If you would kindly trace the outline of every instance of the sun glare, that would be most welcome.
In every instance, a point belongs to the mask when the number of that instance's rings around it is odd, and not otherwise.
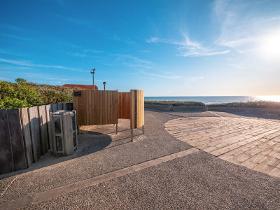
[[[280,96],[278,95],[273,95],[275,96],[271,95],[273,96],[256,96],[256,100],[261,101],[267,101],[276,102],[280,102]]]
[[[259,52],[262,57],[269,61],[279,61],[280,57],[280,30],[278,30],[276,31],[270,32],[270,33],[264,36],[260,39]]]

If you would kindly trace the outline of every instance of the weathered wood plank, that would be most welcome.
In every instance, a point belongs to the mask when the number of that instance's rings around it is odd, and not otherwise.
[[[51,105],[47,105],[45,106],[46,112],[46,120],[48,131],[48,143],[49,143],[48,147],[52,152],[53,150],[53,135],[54,137],[53,132],[54,132],[51,125]]]
[[[28,114],[28,108],[21,108],[20,111],[21,121],[21,125],[22,131],[24,138],[25,149],[26,153],[26,157],[28,166],[30,166],[34,160],[33,158],[32,145],[31,134],[30,130],[30,126]]]
[[[25,149],[24,145],[20,119],[20,113],[18,109],[14,109],[12,110],[7,110],[7,116],[9,126],[10,134],[10,139],[14,164],[14,170],[17,170],[27,168],[27,163],[25,153]]]
[[[13,170],[14,166],[12,154],[10,138],[9,133],[9,126],[7,122],[8,121],[7,116],[7,111],[5,110],[0,110],[0,174],[9,172]]]
[[[31,135],[33,151],[33,156],[35,163],[40,158],[41,154],[40,134],[40,123],[38,109],[36,105],[35,107],[28,108],[29,115],[29,119],[31,131]]]
[[[38,110],[40,122],[40,126],[41,144],[41,153],[42,155],[48,152],[48,144],[49,146],[48,137],[48,132],[47,121],[46,110],[46,106],[44,105],[40,106],[38,106]]]

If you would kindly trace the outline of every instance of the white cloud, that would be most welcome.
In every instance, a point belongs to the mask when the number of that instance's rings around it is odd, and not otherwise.
[[[117,53],[119,54],[112,54],[112,55],[116,61],[120,64],[130,67],[140,69],[151,69],[153,65],[153,63],[151,61],[137,57],[138,56],[134,56],[127,54],[123,54]]]
[[[183,77],[180,75],[168,72],[158,72],[152,71],[154,72],[148,71],[139,71],[136,73],[138,73],[146,77],[151,78],[164,79],[173,80],[180,79]]]
[[[263,36],[273,29],[280,29],[280,16],[275,14],[274,15],[269,13],[263,15],[261,9],[270,2],[258,1],[253,2],[249,1],[243,1],[239,0],[235,1],[221,0],[217,0],[214,2],[213,9],[214,17],[220,25],[220,34],[215,43],[218,45],[226,47],[234,50],[237,52],[241,53],[253,51],[257,48],[257,46],[260,42]]]
[[[146,40],[147,43],[161,43],[166,44],[175,45],[179,51],[179,56],[188,57],[195,57],[212,56],[226,54],[230,52],[230,50],[226,49],[222,49],[222,50],[214,48],[207,47],[202,44],[199,42],[192,40],[189,36],[185,35],[183,35],[183,40],[180,41],[168,39],[164,39],[159,37],[152,37]]]
[[[16,34],[1,33],[0,36],[7,38],[8,38],[24,41],[30,41],[31,39],[26,37],[15,35]]]
[[[6,63],[12,65],[25,67],[36,68],[43,68],[54,69],[70,71],[80,72],[84,72],[83,70],[75,68],[59,65],[54,65],[40,64],[36,64],[29,61],[24,60],[8,59],[4,58],[0,58],[0,63]]]
[[[200,43],[196,41],[191,40],[188,36],[185,35],[184,37],[184,41],[179,47],[182,51],[181,50],[181,55],[187,57],[193,57],[208,56],[212,56],[226,54],[230,52],[230,50],[221,50],[209,48],[204,46]]]
[[[72,52],[68,52],[68,54],[75,57],[79,57],[83,58],[88,57],[94,57],[98,56],[102,53],[104,52],[100,50],[88,49],[83,49],[81,50],[76,50]]]

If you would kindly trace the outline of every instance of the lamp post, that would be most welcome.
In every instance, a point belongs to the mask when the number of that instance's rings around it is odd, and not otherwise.
[[[93,80],[93,85],[95,85],[94,77],[95,73],[95,68],[94,68],[89,72],[92,74]]]
[[[103,82],[104,92],[106,89],[106,82],[105,81]]]

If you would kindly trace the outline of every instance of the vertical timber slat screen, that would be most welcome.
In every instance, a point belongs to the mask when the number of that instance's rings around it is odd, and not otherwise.
[[[131,123],[130,124],[131,129],[144,127],[144,90],[132,90],[129,92],[107,91],[89,90],[80,90],[78,91],[74,91],[74,108],[77,112],[77,121],[79,126],[86,125],[96,125],[113,124],[117,124],[119,119],[130,119]]]
[[[144,91],[142,90],[131,90],[131,118],[130,125],[132,129],[136,128],[140,128],[144,126]]]
[[[118,110],[118,118],[123,119],[130,119],[131,117],[131,96],[130,92],[119,92],[118,95]]]
[[[93,125],[114,124],[118,124],[118,91],[111,91],[89,90],[74,91],[74,108],[77,112],[77,117],[78,125]]]

